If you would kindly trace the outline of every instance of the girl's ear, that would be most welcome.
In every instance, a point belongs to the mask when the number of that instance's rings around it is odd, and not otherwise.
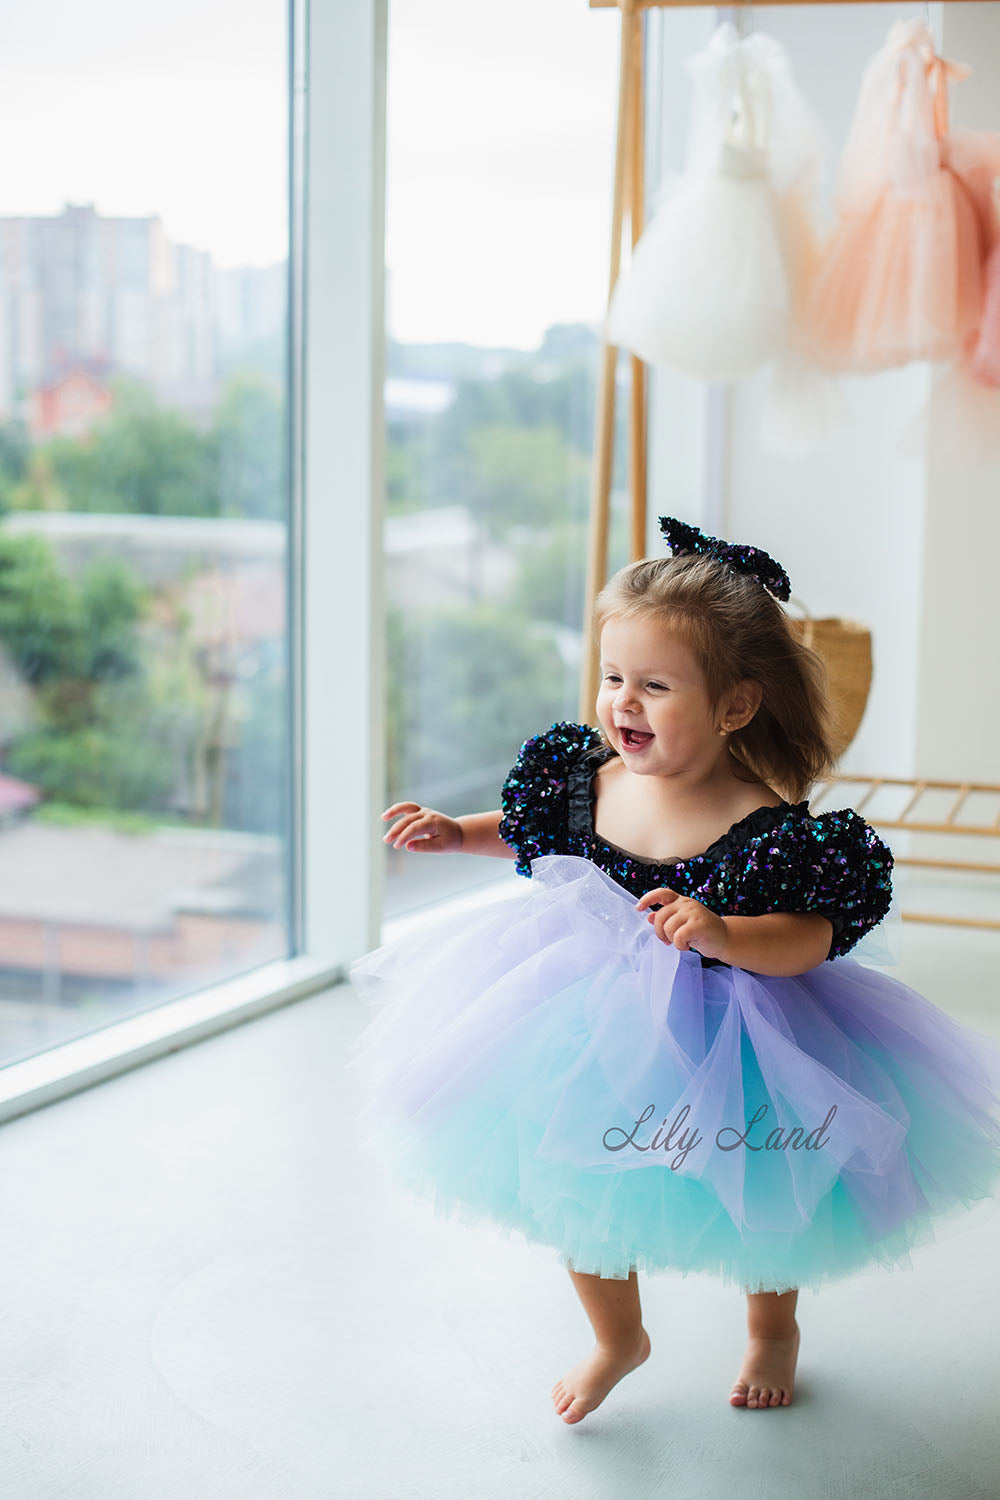
[[[741,728],[751,721],[759,708],[763,697],[763,688],[756,680],[747,678],[740,681],[729,696],[727,714],[733,728]]]

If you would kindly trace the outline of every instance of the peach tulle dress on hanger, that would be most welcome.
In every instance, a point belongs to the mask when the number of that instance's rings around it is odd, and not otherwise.
[[[742,39],[731,22],[719,26],[704,49],[687,60],[693,91],[685,170],[664,183],[647,226],[633,248],[630,264],[618,280],[607,313],[607,340],[654,365],[665,365],[702,379],[740,379],[787,349],[789,333],[818,252],[809,196],[823,156],[822,134],[794,82],[784,48],[760,32]]]
[[[1000,387],[1000,244],[992,252],[986,271],[986,288],[982,321],[969,363],[970,373],[984,384],[993,387]]]
[[[804,334],[813,357],[824,365],[844,370],[875,371],[917,360],[946,361],[959,357],[979,324],[983,308],[983,266],[990,185],[1000,159],[1000,136],[990,132],[948,131],[948,80],[964,78],[972,70],[937,56],[929,29],[921,22],[897,21],[865,72],[838,178],[837,221],[823,253],[806,308]]]
[[[991,388],[1000,388],[1000,226],[1000,174],[993,187],[995,212],[991,252],[986,265],[984,303],[980,325],[965,361],[968,371],[972,378]]]
[[[950,364],[936,372],[929,396],[905,431],[898,446],[905,453],[924,453],[928,449],[949,462],[991,466],[1000,463],[1000,136],[968,132],[962,147],[964,172],[985,229],[985,249],[989,252],[985,267],[983,304],[979,324],[970,334],[959,356]]]

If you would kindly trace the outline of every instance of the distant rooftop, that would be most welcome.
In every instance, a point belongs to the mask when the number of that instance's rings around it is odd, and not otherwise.
[[[30,820],[0,832],[0,889],[4,890],[0,922],[35,920],[89,924],[136,932],[168,931],[179,910],[225,911],[256,916],[281,910],[284,855],[282,842],[274,836],[224,830],[161,828],[146,834],[125,834],[103,826],[62,827]]]
[[[466,547],[477,540],[477,530],[469,510],[463,505],[451,505],[407,513],[386,516],[384,532],[385,551],[388,556],[426,548]]]
[[[435,414],[447,408],[454,398],[455,386],[453,382],[436,379],[419,379],[403,377],[391,377],[386,379],[384,387],[384,400],[387,413],[391,415],[407,413],[420,414]]]
[[[0,773],[0,817],[9,812],[33,806],[41,800],[41,792],[34,786],[18,778]]]

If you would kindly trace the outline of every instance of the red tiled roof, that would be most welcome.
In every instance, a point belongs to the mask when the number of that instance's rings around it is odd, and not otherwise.
[[[0,773],[0,814],[7,811],[33,805],[42,800],[42,794],[36,787],[17,778]]]

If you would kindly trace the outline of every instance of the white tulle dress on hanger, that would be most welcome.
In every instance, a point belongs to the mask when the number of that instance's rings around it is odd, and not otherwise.
[[[748,374],[787,350],[793,314],[818,253],[810,197],[823,155],[822,133],[795,85],[784,48],[760,32],[741,39],[731,22],[718,27],[705,49],[686,60],[694,89],[685,170],[662,185],[653,214],[633,249],[631,263],[618,279],[607,314],[608,341],[654,365],[663,364],[704,379],[731,380]]]

